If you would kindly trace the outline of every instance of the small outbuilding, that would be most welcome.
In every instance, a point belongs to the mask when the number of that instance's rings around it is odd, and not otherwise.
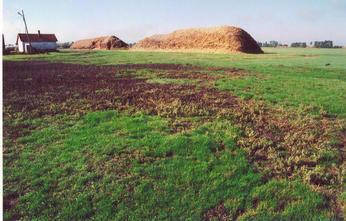
[[[34,51],[56,51],[57,47],[57,43],[56,45],[57,39],[55,35],[56,34],[41,34],[39,30],[37,34],[31,34],[33,33],[28,34],[24,33],[18,33],[17,37],[16,46],[18,47],[18,51],[20,52],[27,53],[31,51],[30,48],[30,43]]]

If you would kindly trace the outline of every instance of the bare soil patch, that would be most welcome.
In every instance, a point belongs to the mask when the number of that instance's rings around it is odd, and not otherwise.
[[[4,102],[5,106],[10,106],[12,110],[28,113],[36,110],[39,117],[45,114],[72,114],[78,112],[84,112],[87,105],[92,110],[102,110],[116,108],[118,104],[135,106],[139,109],[150,109],[155,113],[156,106],[154,101],[161,101],[165,103],[169,103],[179,98],[184,104],[195,103],[204,106],[227,107],[236,102],[234,98],[227,93],[211,88],[203,88],[203,90],[195,90],[196,86],[192,85],[156,84],[145,83],[146,79],[136,79],[131,76],[117,77],[116,74],[127,72],[127,69],[150,69],[171,70],[171,74],[175,76],[185,71],[194,70],[200,70],[203,68],[197,67],[186,67],[179,65],[162,64],[142,65],[96,66],[88,66],[69,64],[62,64],[43,62],[4,62]],[[197,79],[204,78],[206,74],[198,75],[197,73],[189,77]],[[223,102],[217,102],[209,97],[218,97],[222,98]]]
[[[215,220],[226,221],[230,220],[229,216],[228,211],[222,203],[221,203],[206,211],[205,214],[206,219],[204,219],[208,221]]]

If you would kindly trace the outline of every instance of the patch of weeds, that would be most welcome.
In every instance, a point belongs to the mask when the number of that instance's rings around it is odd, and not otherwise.
[[[154,79],[158,78],[158,75],[163,75],[163,73],[158,73],[152,70],[148,69],[138,69],[140,70],[135,70],[134,72],[130,73],[136,77],[134,78],[141,79]]]
[[[189,103],[191,104],[184,104],[180,99],[176,99],[169,104],[163,103],[159,103],[157,106],[158,111],[158,115],[164,117],[182,117],[186,116],[190,117],[199,116],[210,116],[212,112],[212,109],[208,107],[204,107],[201,105],[195,104]]]
[[[98,89],[100,90],[95,90],[95,93],[98,94],[110,92],[110,89]]]
[[[147,83],[162,84],[191,84],[195,83],[195,81],[187,79],[171,79],[165,78],[161,78],[159,79],[150,79],[146,81]]]
[[[248,209],[238,218],[241,220],[249,220],[253,219],[270,220],[315,220],[334,219],[335,217],[328,210],[328,201],[322,193],[315,192],[306,186],[298,182],[282,180],[279,181],[273,180],[264,185],[254,188],[251,192],[246,203]]]
[[[330,167],[325,167],[318,165],[316,167],[311,170],[308,171],[304,176],[305,180],[309,183],[320,186],[333,185],[337,184],[338,182],[338,174],[333,173],[333,171],[330,171]]]

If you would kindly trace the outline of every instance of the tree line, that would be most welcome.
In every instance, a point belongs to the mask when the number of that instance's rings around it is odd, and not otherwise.
[[[318,41],[310,42],[310,46],[312,47],[319,48],[341,48],[342,46],[333,45],[333,41],[329,40],[324,40],[326,41]],[[277,41],[271,40],[273,41],[265,42],[257,42],[260,47],[288,47],[288,44],[284,44],[280,43]],[[303,48],[307,47],[307,43],[305,42],[295,42],[291,43],[290,47],[299,47]]]
[[[267,42],[268,41],[261,43],[263,42],[257,42],[260,47],[279,47],[277,46],[282,47],[289,47],[287,46],[289,45],[280,43],[277,41],[273,41],[275,40],[271,41]]]

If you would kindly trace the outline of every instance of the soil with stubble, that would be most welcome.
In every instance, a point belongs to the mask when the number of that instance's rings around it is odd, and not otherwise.
[[[16,111],[29,112],[34,111],[38,117],[47,114],[73,114],[78,112],[113,109],[119,107],[119,105],[127,105],[135,107],[139,110],[150,110],[153,114],[157,113],[156,105],[158,101],[168,104],[177,99],[184,103],[189,104],[195,103],[202,107],[220,107],[229,108],[233,106],[237,103],[235,97],[226,92],[211,88],[204,87],[197,90],[195,85],[183,84],[160,84],[146,83],[146,79],[138,79],[131,75],[131,70],[138,69],[169,70],[169,75],[175,77],[184,72],[192,70],[196,71],[204,69],[199,67],[186,66],[171,64],[148,64],[108,66],[91,66],[30,61],[20,62],[4,61],[4,74],[3,78],[4,82],[4,106],[10,106],[12,110]],[[197,71],[188,78],[201,79],[207,79],[205,72],[199,76]],[[238,69],[219,69],[235,73]],[[219,98],[220,101],[210,98]],[[207,70],[220,70],[218,69],[206,69]]]

